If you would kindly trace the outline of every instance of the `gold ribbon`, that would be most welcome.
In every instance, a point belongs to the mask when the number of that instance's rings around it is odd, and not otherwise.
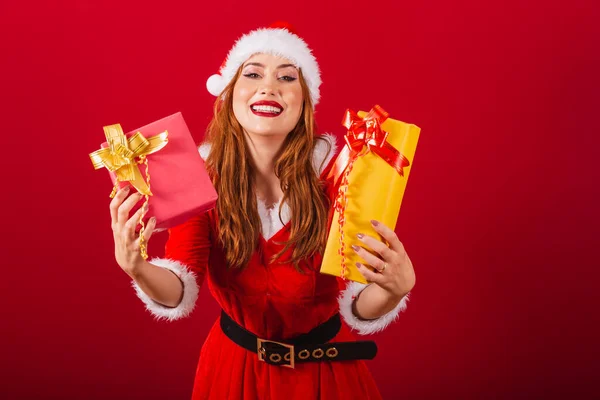
[[[145,195],[152,195],[149,185],[143,177],[137,164],[144,163],[146,156],[160,150],[166,146],[168,142],[168,132],[165,131],[146,139],[140,132],[137,132],[128,139],[124,134],[120,124],[116,124],[103,127],[108,146],[89,154],[91,160],[95,169],[106,168],[110,171],[115,173],[117,178],[115,185],[115,189],[119,181],[128,181],[141,193]],[[113,191],[109,197],[114,197],[116,190]],[[139,157],[139,161],[135,160]]]

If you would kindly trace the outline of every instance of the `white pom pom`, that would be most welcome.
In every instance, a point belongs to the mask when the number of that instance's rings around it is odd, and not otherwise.
[[[213,96],[217,96],[222,92],[226,85],[222,76],[217,74],[213,74],[215,75],[210,76],[207,81],[206,84],[207,89]]]

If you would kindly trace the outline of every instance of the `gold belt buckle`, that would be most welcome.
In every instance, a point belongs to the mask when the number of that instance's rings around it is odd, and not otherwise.
[[[288,349],[290,351],[282,358],[290,364],[281,364],[281,366],[294,369],[295,367],[295,353],[294,346],[289,344],[268,340],[257,338],[257,352],[259,361],[265,361],[266,350],[263,346],[264,343],[271,343],[276,344]],[[277,363],[281,361],[281,355],[274,353],[269,356],[269,360],[274,363]]]

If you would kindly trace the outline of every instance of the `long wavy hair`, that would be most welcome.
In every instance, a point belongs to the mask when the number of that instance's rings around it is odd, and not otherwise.
[[[218,238],[225,252],[227,262],[231,268],[245,268],[257,247],[261,230],[261,220],[258,212],[255,186],[254,167],[244,135],[244,130],[233,113],[233,89],[243,70],[240,66],[235,76],[217,99],[214,106],[214,115],[207,129],[206,142],[212,146],[206,161],[206,167],[219,196],[217,203],[218,222],[217,226]],[[313,152],[318,140],[324,140],[331,151],[329,141],[315,135],[316,127],[310,93],[301,71],[298,72],[304,100],[302,113],[296,126],[287,136],[280,150],[275,156],[274,168],[283,192],[282,204],[287,202],[291,212],[289,240],[279,244],[284,244],[283,249],[272,257],[271,264],[277,260],[293,246],[291,260],[279,260],[279,262],[291,261],[296,269],[300,271],[299,262],[323,251],[327,237],[327,219],[329,203],[323,189],[323,184],[313,166]],[[279,217],[281,221],[281,207]]]

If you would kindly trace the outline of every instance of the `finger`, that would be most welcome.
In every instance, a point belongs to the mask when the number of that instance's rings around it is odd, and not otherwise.
[[[112,226],[116,226],[118,219],[118,211],[119,207],[130,191],[130,187],[129,185],[125,187],[118,190],[116,194],[111,201],[109,207],[110,208],[111,222]]]
[[[404,253],[404,247],[394,230],[390,228],[384,224],[380,222],[375,220],[371,220],[371,223],[374,228],[388,243],[390,248],[399,254]]]
[[[383,278],[384,279],[382,274],[373,271],[367,267],[360,263],[356,263],[356,265],[359,271],[367,281],[367,282],[378,283],[382,283]]]
[[[367,250],[359,246],[352,245],[353,250],[362,258],[365,260],[366,264],[378,270],[382,270],[385,262],[378,257],[374,255]]]
[[[362,234],[358,234],[357,236],[361,242],[365,244],[369,248],[376,252],[382,257],[384,261],[391,262],[396,253],[392,250],[385,244],[379,240],[372,237],[368,235]]]
[[[149,241],[153,233],[156,226],[156,217],[151,217],[142,234],[142,235],[146,243]]]
[[[125,233],[131,237],[135,236],[135,229],[139,222],[140,218],[145,212],[145,207],[140,207],[129,219],[124,225],[124,229]]]
[[[143,195],[137,192],[130,196],[119,206],[117,214],[117,226],[122,227],[125,225],[129,218],[129,214],[134,205],[141,199]]]

